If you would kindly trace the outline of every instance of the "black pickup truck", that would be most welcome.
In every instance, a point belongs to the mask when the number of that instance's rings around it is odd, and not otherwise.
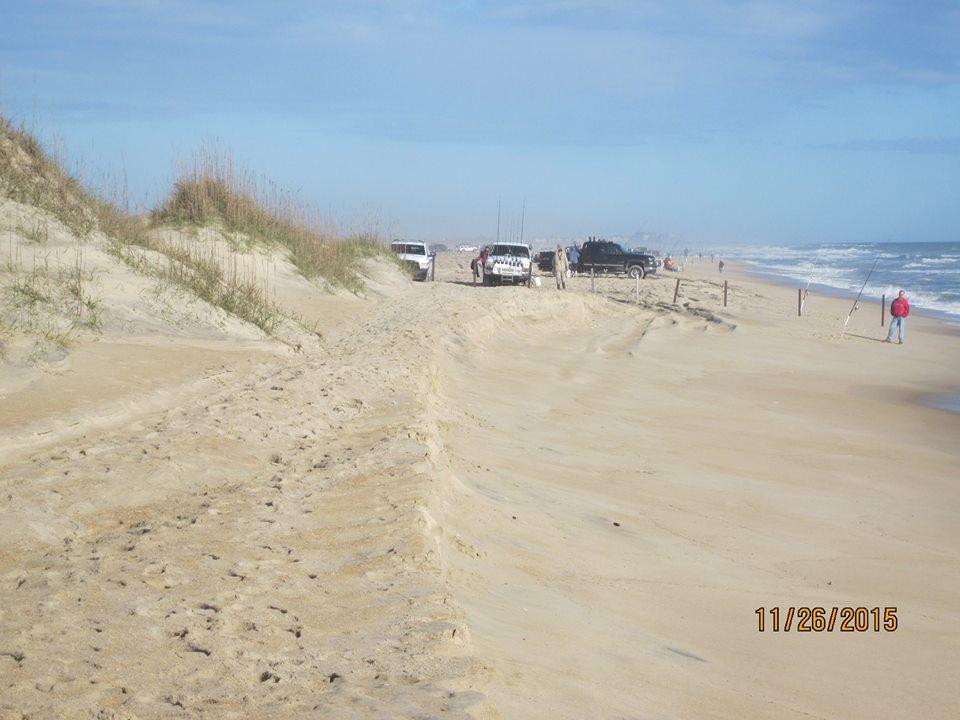
[[[638,277],[643,278],[649,274],[657,271],[657,261],[654,256],[646,253],[625,252],[620,245],[611,241],[593,240],[583,243],[577,265],[577,271],[581,273],[589,273],[592,269],[598,274],[625,274],[632,278]]]

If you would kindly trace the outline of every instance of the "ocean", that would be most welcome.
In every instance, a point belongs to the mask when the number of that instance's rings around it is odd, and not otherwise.
[[[724,252],[724,257],[744,264],[750,272],[783,281],[789,281],[798,285],[824,288],[845,293],[857,294],[876,260],[877,265],[864,290],[864,296],[879,299],[884,293],[890,301],[900,289],[905,290],[912,307],[926,310],[954,321],[960,321],[960,242],[940,243],[890,243],[869,244],[830,244],[799,246],[743,246]]]

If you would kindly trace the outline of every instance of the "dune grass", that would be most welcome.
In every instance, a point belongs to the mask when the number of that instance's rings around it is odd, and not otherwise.
[[[153,276],[253,324],[270,334],[283,322],[284,315],[270,298],[267,288],[250,273],[245,274],[201,239],[174,243],[163,240],[157,228],[170,225],[181,228],[218,227],[225,231],[223,237],[245,252],[256,246],[283,250],[302,275],[357,293],[363,289],[366,258],[397,259],[373,232],[343,233],[287,193],[280,192],[271,183],[257,182],[250,173],[239,171],[233,161],[221,154],[203,149],[184,164],[168,198],[145,218],[131,213],[124,186],[93,192],[68,172],[57,156],[46,151],[33,135],[0,116],[0,195],[50,213],[80,239],[86,240],[97,231],[103,234],[103,248],[137,272]],[[44,220],[16,229],[25,242],[41,247],[47,243],[50,231]],[[23,302],[47,275],[34,277],[37,282],[9,287],[3,302],[15,305],[22,316]]]
[[[343,235],[291,195],[283,193],[268,183],[259,183],[250,173],[239,170],[233,161],[214,152],[204,150],[194,155],[183,167],[168,199],[153,211],[151,218],[154,225],[201,226],[220,225],[228,232],[240,234],[246,241],[285,249],[292,262],[307,279],[321,278],[332,284],[358,293],[363,287],[364,259],[378,257],[393,261],[394,257],[373,231]]]
[[[21,203],[42,209],[56,218],[80,239],[86,239],[97,229],[105,236],[104,249],[138,272],[173,285],[271,333],[282,322],[282,315],[270,300],[264,287],[234,269],[230,273],[202,246],[170,246],[155,239],[150,233],[149,222],[130,213],[125,191],[113,188],[106,192],[94,193],[66,171],[59,159],[46,152],[34,136],[0,116],[0,194]],[[53,274],[48,268],[24,268],[8,258],[6,271],[11,280],[3,285],[2,306],[3,324],[6,330],[54,336],[64,345],[75,330],[84,327],[95,330],[100,328],[100,309],[89,294],[84,295],[82,267],[66,278],[60,270]],[[54,333],[49,316],[64,305],[63,289],[73,293],[81,310],[67,331]],[[33,224],[17,227],[18,234],[29,243],[41,246],[47,242],[49,229],[45,221],[39,219]]]
[[[0,336],[22,335],[34,338],[34,355],[41,357],[49,346],[67,348],[81,330],[98,331],[102,328],[102,306],[93,291],[93,276],[85,267],[83,240],[97,227],[96,214],[82,185],[64,169],[57,157],[45,151],[37,139],[24,129],[15,127],[0,115],[0,196],[37,208],[48,214],[20,223],[13,229],[23,244],[10,243],[0,271]],[[78,240],[69,248],[45,248],[50,238],[50,215],[72,231]]]
[[[34,357],[43,356],[45,345],[67,349],[81,330],[98,332],[102,327],[102,305],[91,290],[93,283],[92,273],[85,269],[83,244],[78,241],[63,258],[58,255],[52,261],[48,255],[40,259],[34,253],[32,263],[25,262],[17,255],[7,256],[0,273],[0,335],[24,335],[34,338]]]
[[[96,226],[96,220],[89,204],[89,196],[78,181],[64,170],[58,159],[45,151],[37,139],[23,128],[16,128],[0,114],[0,194],[23,204],[34,206],[50,213],[80,237],[86,237]]]

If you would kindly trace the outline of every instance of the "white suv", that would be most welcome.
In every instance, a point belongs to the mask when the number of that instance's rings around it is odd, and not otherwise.
[[[429,278],[433,280],[435,257],[435,253],[431,253],[426,243],[411,241],[396,241],[391,244],[391,249],[401,261],[410,266],[415,280],[423,281]]]
[[[529,246],[517,243],[497,243],[492,246],[483,269],[483,285],[503,284],[504,282],[529,284],[531,277],[531,259]]]

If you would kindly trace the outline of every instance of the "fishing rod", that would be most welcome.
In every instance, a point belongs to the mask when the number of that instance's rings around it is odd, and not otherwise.
[[[525,210],[525,198],[524,196],[522,207],[521,219],[520,228],[520,243],[523,243],[524,228]]]
[[[842,338],[846,332],[847,326],[855,310],[858,309],[858,304],[869,280],[875,270],[880,259],[887,244],[886,241],[881,247],[870,270],[865,279],[849,313],[845,321],[840,337]]]
[[[800,305],[800,312],[802,313],[808,294],[810,285],[813,280],[809,279],[808,280],[804,289]]]
[[[808,280],[804,289],[800,305],[800,312],[802,313],[808,295],[810,284],[811,286],[814,271],[818,269],[822,264],[822,259],[820,259],[814,266],[809,275]]]
[[[803,306],[807,304],[807,295],[810,291],[810,285],[813,281],[813,274],[819,267],[821,263],[815,263],[812,270],[811,269],[810,274],[807,278],[807,286],[803,290],[803,296],[800,300],[800,309],[801,315],[803,312]]]
[[[501,204],[502,198],[498,196],[498,208],[497,231],[496,240],[499,244],[500,231],[501,217]]]

